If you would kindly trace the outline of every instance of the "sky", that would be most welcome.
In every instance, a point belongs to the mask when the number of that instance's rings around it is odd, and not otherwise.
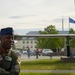
[[[34,31],[45,30],[43,29],[50,25],[54,25],[57,30],[62,30],[62,19],[64,19],[63,26],[64,26],[64,30],[68,30],[69,28],[68,18],[70,17],[74,19],[75,19],[75,7],[74,0],[0,0],[0,28],[7,27],[13,27],[13,28],[15,32],[15,33],[24,35],[30,31]],[[72,24],[69,26],[73,28],[75,29],[75,28],[74,24]]]

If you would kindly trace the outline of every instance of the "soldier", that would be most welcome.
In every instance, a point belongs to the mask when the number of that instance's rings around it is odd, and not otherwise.
[[[13,29],[10,27],[6,27],[8,28],[2,28],[0,32],[0,75],[19,75],[20,71],[20,64],[19,63],[17,54],[12,51],[11,48],[14,42],[14,38]]]

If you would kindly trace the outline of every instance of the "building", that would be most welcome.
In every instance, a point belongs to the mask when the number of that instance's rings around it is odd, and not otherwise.
[[[35,50],[36,48],[37,43],[36,45],[37,41],[36,39],[38,38],[32,37],[29,38],[25,37],[23,38],[21,39],[23,40],[20,40],[17,42],[15,44],[16,49],[23,49],[23,50],[28,48],[29,46],[30,50]],[[26,34],[26,35],[33,34],[39,34],[39,32],[37,31],[31,31]]]
[[[37,42],[37,38],[33,37],[28,37],[30,38],[25,37],[23,39],[22,37],[22,40],[20,40],[17,42],[15,44],[16,49],[27,49],[27,46],[28,48],[29,46],[30,50],[35,50],[36,48]],[[39,34],[39,31],[31,31],[26,34],[26,35],[33,34]],[[59,31],[59,34],[68,34],[70,32],[66,31]]]

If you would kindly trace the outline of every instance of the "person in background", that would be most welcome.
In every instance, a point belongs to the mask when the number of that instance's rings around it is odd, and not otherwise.
[[[39,51],[38,47],[35,51],[36,55],[36,59],[38,59]]]
[[[29,47],[28,46],[27,53],[28,58],[30,58],[31,52]]]
[[[17,54],[13,51],[11,50],[12,46],[14,43],[14,39],[13,28],[9,27],[5,28],[2,28],[0,32],[0,75],[19,75],[20,71],[20,65]]]

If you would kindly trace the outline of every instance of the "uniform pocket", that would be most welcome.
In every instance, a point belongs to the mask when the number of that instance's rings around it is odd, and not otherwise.
[[[8,61],[4,59],[2,59],[1,65],[3,69],[6,69],[4,70],[9,71],[11,68],[11,61]]]

